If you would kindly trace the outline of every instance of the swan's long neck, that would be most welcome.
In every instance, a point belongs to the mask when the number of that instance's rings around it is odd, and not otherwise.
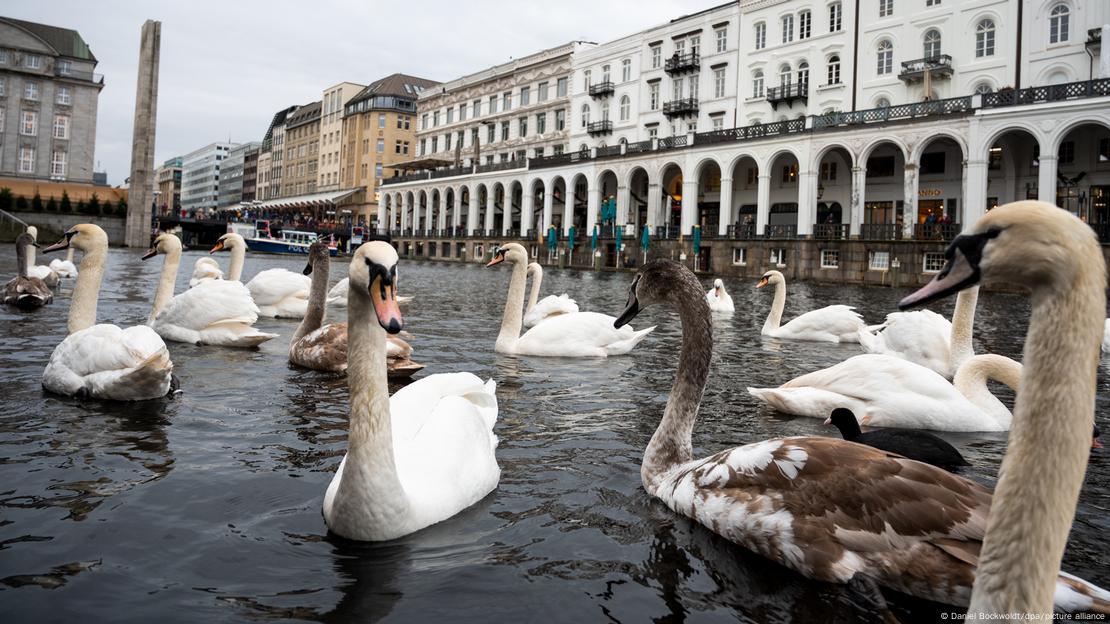
[[[107,250],[106,245],[98,245],[85,253],[79,268],[79,273],[72,297],[68,319],[68,330],[70,334],[87,328],[96,324],[97,302],[106,262]]]
[[[974,355],[973,342],[973,328],[979,290],[979,285],[962,291],[958,294],[952,320],[950,338],[949,369],[953,374],[957,371],[963,363]]]
[[[526,267],[523,263],[513,262],[509,288],[504,311],[501,329],[496,342],[496,349],[501,350],[509,349],[519,339],[522,326],[523,308],[526,277]]]
[[[1008,409],[991,393],[987,385],[988,380],[998,381],[1006,385],[1015,392],[1019,390],[1022,365],[1007,357],[994,354],[981,354],[969,358],[959,367],[953,379],[953,386],[967,399],[986,413],[996,418],[1002,427],[1009,428],[1012,421],[1012,416]]]
[[[36,249],[33,245],[29,245],[26,250],[27,256],[27,266],[31,267],[35,266],[36,256]]]
[[[290,343],[291,346],[306,335],[320,328],[325,316],[329,274],[329,260],[314,260],[309,296],[306,313],[293,336]]]
[[[1100,344],[1105,314],[1106,273],[1097,247],[1090,251],[1095,260],[1077,263],[1074,282],[1052,291],[1046,287],[1034,291],[1032,312],[1023,357],[1024,364],[1007,451],[999,473],[969,611],[1052,614],[1055,581],[1074,514],[1089,455]]]
[[[786,285],[784,281],[777,281],[775,285],[775,292],[772,307],[763,326],[763,332],[774,331],[780,327],[781,319],[784,311],[786,295]]]
[[[163,265],[151,312],[148,320],[148,324],[152,323],[157,316],[162,312],[173,297],[176,277],[179,269],[181,250],[176,248],[171,248],[165,253]]]
[[[641,468],[641,477],[646,490],[654,496],[660,476],[669,469],[692,459],[692,431],[698,412],[707,380],[712,353],[712,333],[709,307],[700,285],[691,275],[683,274],[685,280],[677,286],[674,301],[680,316],[682,328],[682,345],[675,378],[662,419],[647,447]]]
[[[527,274],[532,277],[532,282],[525,314],[530,313],[538,301],[543,275],[542,267],[537,263],[533,263],[528,266]]]
[[[233,281],[240,281],[245,261],[245,248],[239,244],[235,244],[230,248],[231,258],[229,266],[228,280]]]
[[[33,249],[33,246],[28,244],[17,243],[16,247],[17,255],[18,273],[19,277],[28,278],[31,264],[30,265],[28,249]]]
[[[365,533],[368,525],[380,522],[383,517],[407,516],[409,502],[397,474],[392,438],[391,417],[387,381],[385,333],[376,320],[368,293],[357,287],[352,281],[348,296],[349,315],[348,334],[348,378],[350,409],[347,457],[339,487],[334,500],[333,521],[360,529],[357,533]],[[348,534],[352,531],[339,531]]]
[[[74,256],[74,251],[75,251],[73,247],[69,247],[67,250],[66,261],[72,263]]]

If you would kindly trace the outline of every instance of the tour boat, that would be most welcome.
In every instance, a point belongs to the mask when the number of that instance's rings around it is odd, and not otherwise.
[[[270,234],[269,224],[268,220],[257,220],[254,225],[235,223],[229,224],[229,231],[236,232],[243,236],[249,250],[257,252],[285,254],[294,254],[307,255],[310,245],[319,238],[318,234],[312,232],[292,230],[282,230],[276,238]],[[334,257],[338,255],[337,243],[333,240],[329,242],[329,254]]]

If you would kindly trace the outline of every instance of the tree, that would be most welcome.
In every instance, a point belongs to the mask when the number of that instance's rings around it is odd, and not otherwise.
[[[31,201],[31,210],[35,212],[43,212],[44,206],[40,193],[36,192],[33,197]]]
[[[7,211],[11,211],[13,209],[14,199],[10,188],[4,187],[0,189],[0,209]]]
[[[46,205],[46,212],[58,212],[59,208],[58,203],[54,196],[51,196],[48,201]]]
[[[87,204],[87,214],[94,215],[100,215],[100,201],[97,194],[94,192],[90,197]]]
[[[76,212],[79,214],[89,214],[84,200],[78,200],[76,207]]]
[[[25,212],[29,210],[29,203],[25,196],[17,196],[15,203],[15,211]]]
[[[117,217],[127,217],[127,202],[120,196],[116,208],[115,213]]]
[[[72,204],[67,192],[63,190],[62,198],[61,198],[59,207],[61,213],[65,213],[67,214],[72,212],[73,208]]]

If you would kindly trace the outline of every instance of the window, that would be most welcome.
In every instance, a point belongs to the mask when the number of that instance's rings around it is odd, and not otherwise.
[[[528,117],[520,117],[518,120],[518,129],[520,137],[526,137],[528,133]]]
[[[653,139],[658,137],[658,128],[656,127],[652,127],[648,129],[648,135],[649,139]]]
[[[1099,140],[1098,148],[1097,161],[1101,163],[1110,162],[1110,138],[1103,138]],[[0,116],[0,132],[3,129],[2,116]]]
[[[683,78],[672,78],[672,100],[678,100],[682,98],[683,88]]]
[[[651,55],[651,66],[653,69],[661,67],[661,54],[662,50],[660,45],[656,45],[651,47],[650,53]]]
[[[69,139],[69,134],[70,118],[66,115],[56,115],[54,119],[53,133],[52,136],[56,139]]]
[[[808,89],[809,69],[807,61],[802,61],[799,65],[797,74],[798,78],[797,82],[800,90],[805,91],[809,90]]]
[[[567,95],[567,78],[564,77],[557,80],[556,89],[556,97],[562,97]]]
[[[588,104],[584,104],[581,108],[581,124],[582,128],[586,128],[589,123],[590,113],[590,109]]]
[[[561,131],[565,129],[565,109],[560,109],[555,111],[555,131]]]
[[[889,269],[889,251],[871,251],[869,257],[869,269],[877,271],[885,271]]]
[[[460,122],[466,120],[466,103],[458,105],[458,118]],[[400,126],[401,122],[399,117],[398,120],[398,128],[402,127]]]
[[[40,69],[42,65],[42,57],[38,55],[30,54],[26,54],[24,57],[24,67],[30,69]]]
[[[8,51],[4,49],[0,49],[0,64],[6,64],[9,62],[9,58]]]
[[[809,39],[811,32],[812,15],[810,11],[803,11],[798,14],[799,29],[798,36],[799,40]]]
[[[502,99],[502,110],[507,111],[511,110],[512,106],[511,92],[503,92]]]
[[[481,100],[474,100],[471,105],[472,111],[472,116],[477,119],[480,115],[481,107]]]
[[[732,253],[732,264],[742,266],[747,264],[747,248],[733,248]]]
[[[781,24],[782,22],[782,43],[788,43],[793,41],[794,31],[794,15],[787,15],[782,17]]]
[[[878,108],[889,108],[891,104],[888,98],[884,97],[881,97],[876,100],[875,107]]]
[[[21,147],[19,153],[19,169],[20,173],[34,173],[35,148],[31,147]]]
[[[494,114],[498,112],[497,103],[498,101],[497,96],[490,96],[488,99],[488,114]]]
[[[923,264],[922,269],[924,273],[939,273],[943,268],[946,262],[944,253],[938,252],[925,252],[923,255]]]
[[[892,177],[895,173],[895,158],[892,156],[870,156],[867,161],[865,174],[867,178],[884,177]]]
[[[0,108],[0,134],[2,134],[4,130],[5,122],[5,110],[2,108]]]
[[[383,164],[379,163],[375,165],[375,177],[380,179],[383,175]]]
[[[536,115],[536,132],[541,135],[546,132],[546,121],[547,113],[540,113]]]
[[[509,140],[510,132],[510,125],[509,121],[502,121],[501,124],[501,140],[505,141]]]
[[[621,78],[622,82],[627,82],[631,80],[631,59],[623,59],[622,62],[622,76]]]
[[[1065,42],[1069,40],[1070,20],[1070,11],[1067,5],[1063,4],[1058,4],[1052,8],[1050,13],[1049,28],[1049,43],[1052,44]]]
[[[789,64],[783,64],[780,68],[779,73],[780,81],[780,85],[784,87],[789,87],[792,82],[792,70]]]
[[[28,82],[25,84],[24,95],[24,99],[32,101],[38,101],[40,90],[38,82]]]
[[[592,78],[591,79],[592,70],[587,69],[583,71],[583,91],[588,92],[591,86]]]
[[[989,83],[984,82],[977,84],[974,88],[973,93],[981,95],[991,93],[993,92],[993,87]]]
[[[520,88],[520,106],[526,106],[530,104],[530,87],[525,86]]]
[[[52,152],[51,169],[51,175],[63,177],[66,175],[67,155],[66,151],[57,150]]]
[[[382,113],[378,117],[378,128],[383,129],[386,127],[386,114]]]
[[[537,101],[540,102],[546,101],[548,98],[548,88],[549,83],[546,81],[538,83],[537,94]]]
[[[450,124],[454,122],[454,114],[455,108],[451,107],[446,110],[446,119],[445,123]]]
[[[424,130],[428,128],[428,123],[429,115],[426,113],[424,113],[421,118],[421,129]]]
[[[562,155],[564,152],[565,147],[561,144],[560,144],[553,146],[553,155]]]
[[[495,124],[491,123],[487,125],[487,143],[493,143],[496,138],[496,128]]]
[[[699,76],[696,74],[691,76],[688,83],[689,87],[689,97],[692,99],[698,99],[700,81]]]
[[[376,153],[384,153],[384,138],[379,138],[376,143],[376,147],[375,149]],[[449,136],[449,134],[445,136]]]
[[[1061,143],[1058,152],[1058,158],[1057,160],[1058,164],[1073,164],[1075,159],[1075,145],[1074,141],[1065,141]]]
[[[781,182],[785,184],[795,182],[798,174],[797,164],[785,165],[782,168],[782,175]]]
[[[760,98],[764,97],[764,75],[762,70],[755,70],[753,73],[753,85],[752,98]]]
[[[939,31],[935,29],[931,29],[925,33],[923,40],[923,57],[928,58],[937,57],[941,55],[941,35]]]
[[[37,136],[37,125],[38,113],[35,111],[22,111],[22,121],[20,130],[20,134],[27,136]]]
[[[71,74],[72,70],[72,62],[68,60],[64,59],[59,59],[55,65],[56,70],[59,75],[66,76]]]
[[[690,46],[691,53],[696,57],[700,52],[700,36],[694,35],[689,38]]]
[[[829,32],[839,32],[842,28],[842,14],[843,16],[842,6],[839,2],[829,5]]]
[[[765,48],[766,44],[766,24],[762,22],[755,24],[755,49],[758,50]]]
[[[785,266],[785,249],[781,248],[772,248],[770,251],[769,264],[779,267]]]
[[[649,110],[655,111],[659,109],[659,83],[656,82],[649,85]]]
[[[628,121],[630,117],[630,98],[626,95],[621,97],[619,108],[619,115],[620,121]]]
[[[724,117],[721,115],[719,115],[711,118],[712,130],[716,131],[724,129]]]
[[[938,6],[941,4],[941,0],[926,0],[926,5],[927,7],[934,6]]]
[[[889,40],[882,40],[877,47],[877,75],[886,75],[892,73],[893,59],[893,46]]]
[[[820,265],[822,269],[835,269],[839,268],[839,250],[821,250],[820,261]]]
[[[726,83],[725,72],[725,68],[722,68],[714,70],[714,98],[721,98],[725,96],[725,89]]]
[[[827,68],[827,84],[832,85],[841,83],[841,64],[839,56],[834,55],[828,59]]]
[[[977,24],[976,31],[976,37],[975,54],[977,58],[993,56],[995,51],[995,23],[989,19],[984,19]]]
[[[893,12],[893,4],[894,0],[879,0],[878,14],[879,18],[891,16]]]
[[[727,48],[727,27],[723,27],[715,30],[716,50],[717,53],[725,52]]]
[[[835,181],[837,176],[837,164],[834,160],[829,162],[822,162],[820,166],[820,181]]]

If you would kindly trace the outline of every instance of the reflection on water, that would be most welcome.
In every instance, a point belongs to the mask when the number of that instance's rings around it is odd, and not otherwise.
[[[0,607],[13,621],[79,619],[148,621],[178,611],[193,620],[462,621],[874,621],[874,602],[843,587],[815,584],[728,543],[648,497],[640,486],[639,461],[665,404],[681,337],[676,317],[665,309],[646,309],[634,324],[659,327],[632,355],[607,361],[547,359],[493,354],[508,281],[507,270],[404,261],[400,290],[417,298],[402,310],[425,373],[467,370],[498,381],[501,482],[497,491],[451,520],[389,544],[360,544],[327,536],[320,510],[322,495],[345,449],[347,388],[343,377],[293,369],[285,357],[294,322],[263,319],[259,327],[282,336],[252,351],[169,344],[183,393],[176,398],[129,405],[80,401],[43,395],[39,378],[51,351],[64,334],[69,289],[63,289],[52,305],[32,314],[0,309]],[[698,454],[778,435],[833,435],[818,420],[778,415],[751,399],[745,387],[771,385],[858,354],[858,346],[766,341],[758,335],[772,298],[751,283],[725,280],[738,312],[714,319],[715,358],[694,440]],[[1102,538],[1110,529],[1106,452],[1093,455],[1064,567],[1103,585],[1110,584]],[[113,249],[99,309],[100,319],[123,325],[142,323],[148,313],[159,263],[140,263],[136,253]],[[983,294],[976,324],[976,350],[1019,357],[1029,308],[1022,296]],[[905,291],[833,285],[791,284],[785,318],[831,302],[856,305],[869,322],[879,322]],[[586,310],[616,314],[623,308],[631,275],[550,270],[545,273],[544,294],[568,292]],[[1004,434],[943,434],[973,461],[969,477],[991,484],[1006,443]],[[903,621],[935,621],[939,607],[896,596],[893,611]],[[250,256],[246,275],[277,265],[300,271],[304,259]],[[14,273],[14,253],[0,248],[0,275]],[[197,251],[185,255],[177,288],[184,288]],[[1100,393],[1110,392],[1110,367],[1099,369]],[[1110,407],[1100,395],[1098,420],[1106,426]],[[934,308],[950,315],[951,300]],[[346,268],[335,262],[333,280]]]

